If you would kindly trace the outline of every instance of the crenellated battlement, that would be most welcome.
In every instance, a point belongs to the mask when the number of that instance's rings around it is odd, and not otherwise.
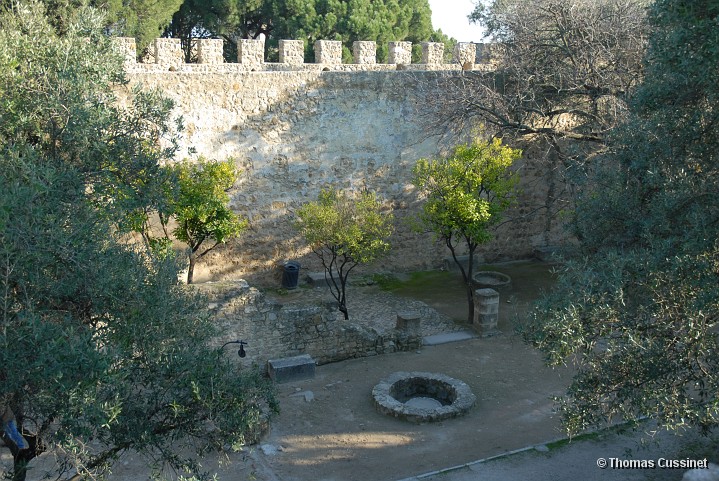
[[[466,70],[490,68],[488,57],[488,44],[474,43],[458,43],[454,50],[452,63],[445,63],[445,47],[443,43],[423,42],[421,63],[411,64],[412,42],[402,41],[388,43],[388,64],[377,63],[377,44],[372,41],[357,41],[353,43],[353,64],[342,63],[342,41],[319,40],[314,43],[315,63],[304,63],[304,45],[302,40],[279,40],[279,62],[265,62],[264,39],[242,39],[238,42],[237,63],[225,63],[223,56],[223,39],[197,39],[197,63],[185,63],[180,39],[170,38],[157,38],[150,48],[150,57],[155,61],[151,63],[137,62],[137,51],[134,38],[121,37],[114,40],[125,57],[125,68],[128,73],[157,72],[166,71],[222,73],[257,71],[371,71],[408,70]]]

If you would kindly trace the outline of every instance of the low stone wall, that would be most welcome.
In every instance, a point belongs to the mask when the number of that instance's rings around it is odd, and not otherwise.
[[[421,332],[412,326],[402,329],[390,329],[382,333],[359,324],[343,320],[332,303],[300,305],[284,305],[267,299],[260,291],[241,280],[231,283],[209,283],[197,287],[207,293],[211,300],[210,308],[216,318],[221,334],[218,340],[218,346],[230,340],[242,339],[248,341],[245,362],[256,362],[261,365],[270,359],[309,354],[320,364],[398,351],[417,350],[422,344]]]

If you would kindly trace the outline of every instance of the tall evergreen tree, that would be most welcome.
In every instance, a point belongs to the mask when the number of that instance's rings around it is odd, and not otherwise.
[[[255,38],[264,33],[269,57],[276,61],[278,41],[282,39],[297,39],[305,41],[305,57],[308,62],[314,62],[314,41],[319,40],[342,40],[344,47],[343,59],[350,63],[352,43],[357,40],[370,40],[378,42],[378,58],[383,62],[387,57],[387,42],[406,40],[417,43],[443,35],[432,31],[431,11],[427,0],[384,0],[380,1],[358,0],[297,0],[293,1],[273,0],[242,2],[235,0],[186,0],[179,11],[175,14],[167,33],[173,37],[187,38],[207,34],[223,38],[226,45],[226,60],[235,62],[237,40],[244,38]]]

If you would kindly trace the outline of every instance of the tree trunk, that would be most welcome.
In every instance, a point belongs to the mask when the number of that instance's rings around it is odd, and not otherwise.
[[[474,255],[476,246],[471,245],[468,241],[469,253],[469,263],[467,268],[467,272],[465,280],[466,284],[467,291],[468,309],[468,315],[467,322],[472,326],[474,319],[474,298],[473,273],[473,269]]]
[[[7,441],[6,443],[10,448],[13,458],[13,464],[12,481],[26,481],[27,469],[29,462],[40,454],[41,454],[44,449],[38,449],[39,441],[38,436],[23,432],[23,435],[29,445],[28,449],[22,450],[18,450],[12,441]]]
[[[474,299],[473,301],[474,293],[472,284],[470,279],[467,285],[467,294],[468,310],[468,314],[467,321],[470,325],[473,324],[474,318]]]
[[[192,251],[189,254],[189,264],[187,278],[187,284],[192,284],[193,280],[194,270],[196,259],[195,253],[196,252]]]
[[[348,309],[347,309],[345,304],[339,304],[339,308],[340,312],[342,312],[344,316],[344,320],[349,320]]]

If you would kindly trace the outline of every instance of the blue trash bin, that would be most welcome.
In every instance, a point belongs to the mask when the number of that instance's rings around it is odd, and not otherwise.
[[[298,287],[300,266],[298,262],[294,261],[290,261],[285,263],[283,272],[282,281],[282,287],[288,289],[294,289]]]

